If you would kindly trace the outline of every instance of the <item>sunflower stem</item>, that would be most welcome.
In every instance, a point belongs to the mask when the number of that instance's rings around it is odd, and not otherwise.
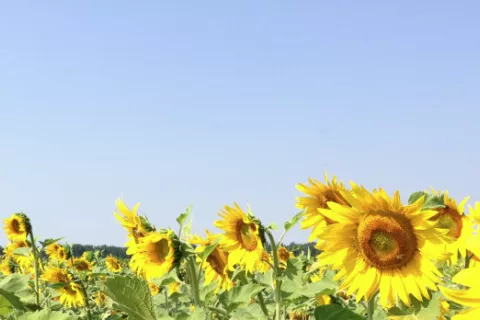
[[[194,302],[195,306],[200,306],[201,304],[200,296],[198,279],[197,274],[195,263],[195,262],[192,258],[188,258],[187,261],[187,269],[189,269],[188,273],[190,278],[191,286],[193,293]]]
[[[267,309],[263,295],[262,292],[262,291],[257,294],[259,302],[261,309],[265,315],[265,316],[269,317],[268,309]]]
[[[272,252],[274,263],[274,271],[272,275],[275,288],[274,287],[275,293],[275,301],[276,305],[275,312],[275,320],[282,320],[282,305],[281,286],[282,282],[279,277],[279,272],[280,270],[278,258],[278,249],[276,243],[272,234],[268,229],[265,233],[266,233],[269,239],[272,248]]]
[[[374,295],[368,300],[367,311],[367,318],[368,320],[372,320],[375,308],[375,295]]]
[[[88,319],[91,320],[93,319],[91,313],[91,308],[88,297],[87,291],[85,286],[81,278],[80,280],[80,286],[85,299],[87,311]]]
[[[39,257],[32,228],[31,230],[30,228],[30,232],[29,232],[32,249],[34,257],[34,263],[35,283],[35,293],[36,303],[39,307],[40,305],[39,282],[39,268],[38,261]]]

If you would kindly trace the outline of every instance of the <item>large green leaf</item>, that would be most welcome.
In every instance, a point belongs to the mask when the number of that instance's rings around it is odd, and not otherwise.
[[[26,313],[17,318],[19,319],[17,320],[76,320],[79,318],[78,317],[61,312],[60,311],[42,310],[43,311],[38,311],[33,313],[31,312]]]
[[[17,274],[7,276],[0,281],[0,295],[6,298],[12,306],[19,310],[26,311],[25,303],[33,303],[33,296],[34,292],[30,287],[27,279],[24,275]]]
[[[424,203],[422,209],[426,210],[427,209],[432,209],[441,208],[445,206],[444,199],[444,195],[443,193],[437,194],[432,194],[421,191],[418,191],[411,194],[408,201],[409,204],[412,204],[417,201],[422,197],[425,196]]]
[[[230,290],[222,293],[219,297],[220,302],[221,302],[227,311],[227,312],[231,312],[237,308],[246,307],[249,303],[250,298],[254,296],[264,289],[262,286],[257,284],[249,284],[242,286],[235,286]]]
[[[148,284],[144,281],[138,278],[129,276],[115,276],[109,279],[105,283],[106,289],[105,293],[115,302],[115,308],[116,308],[128,314],[130,320],[156,320],[156,316],[150,291]]]
[[[207,259],[207,258],[215,249],[219,243],[221,239],[222,238],[219,238],[214,241],[214,242],[207,246],[205,248],[202,252],[198,253],[198,256],[203,260]]]
[[[230,316],[230,320],[266,320],[267,318],[263,312],[260,306],[261,305],[254,303],[256,304],[250,304],[248,307],[244,308],[239,308],[234,311]]]
[[[320,306],[314,310],[314,319],[317,320],[363,320],[364,318],[355,313],[348,309],[336,304]]]
[[[8,299],[3,296],[0,296],[0,315],[7,315],[11,313],[12,311],[12,305],[9,301]]]

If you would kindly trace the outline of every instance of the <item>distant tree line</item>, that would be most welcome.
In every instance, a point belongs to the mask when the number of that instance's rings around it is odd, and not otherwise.
[[[129,256],[127,256],[125,247],[121,247],[105,245],[93,246],[95,245],[72,244],[72,252],[73,256],[78,257],[82,255],[86,251],[100,251],[102,257],[107,257],[105,256],[111,255],[121,259],[129,259]],[[314,257],[321,252],[315,248],[315,243],[313,242],[306,243],[300,244],[292,242],[285,246],[288,250],[293,252],[297,256],[302,252],[306,255],[309,249],[312,257]],[[270,246],[267,242],[266,249],[270,251]],[[4,248],[0,246],[0,251],[2,253]]]

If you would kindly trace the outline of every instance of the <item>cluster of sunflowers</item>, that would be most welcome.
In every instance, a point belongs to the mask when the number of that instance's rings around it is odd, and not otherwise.
[[[467,215],[464,209],[469,197],[458,203],[445,191],[422,191],[413,193],[403,204],[397,191],[391,197],[381,188],[370,191],[352,182],[348,188],[334,177],[331,181],[325,176],[325,183],[309,178],[309,184],[296,185],[304,195],[297,198],[297,207],[302,211],[284,224],[283,232],[277,240],[273,235],[278,228],[274,223],[265,226],[248,207],[245,211],[237,204],[223,207],[213,225],[222,231],[217,234],[207,230],[204,237],[191,233],[190,208],[177,218],[178,230],[155,228],[145,216],[137,214],[139,203],[131,209],[121,200],[117,200],[115,216],[127,232],[126,252],[130,258],[124,261],[111,256],[103,257],[101,252],[86,252],[75,258],[69,246],[58,242],[62,239],[36,241],[29,218],[22,212],[4,220],[4,229],[10,242],[5,249],[0,265],[0,318],[24,317],[31,319],[46,317],[56,319],[307,319],[472,319],[480,315],[480,236],[477,231],[480,220],[480,202],[470,207]],[[301,220],[301,229],[312,229],[309,241],[314,242],[319,254],[290,249],[283,245],[284,235]]]

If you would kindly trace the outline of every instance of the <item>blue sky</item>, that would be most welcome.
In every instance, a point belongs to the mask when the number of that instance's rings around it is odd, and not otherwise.
[[[141,202],[140,209],[158,226],[175,227],[175,216],[193,203],[195,232],[211,226],[222,206],[236,201],[245,208],[247,203],[266,224],[273,221],[281,224],[297,211],[295,207],[296,183],[306,181],[309,176],[323,179],[324,170],[347,182],[352,180],[369,188],[383,186],[390,192],[399,189],[405,202],[411,192],[432,186],[448,190],[455,197],[471,196],[473,200],[480,200],[478,187],[480,155],[479,149],[480,57],[480,4],[475,1],[403,1],[395,3],[382,1],[285,1],[197,2],[121,1],[30,2],[11,1],[0,4],[0,211],[4,217],[22,209],[32,218],[36,233],[43,238],[65,236],[69,242],[122,245],[126,234],[113,218],[114,202],[121,194],[129,205]],[[305,241],[309,233],[295,229],[286,240]]]

